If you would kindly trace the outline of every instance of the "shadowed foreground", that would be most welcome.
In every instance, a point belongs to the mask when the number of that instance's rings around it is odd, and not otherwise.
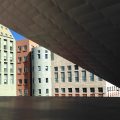
[[[46,97],[1,97],[0,100],[0,119],[3,120],[94,120],[101,120],[105,119],[108,120],[113,120],[120,119],[119,113],[120,109],[120,99],[118,98],[79,98],[71,97],[62,98]]]

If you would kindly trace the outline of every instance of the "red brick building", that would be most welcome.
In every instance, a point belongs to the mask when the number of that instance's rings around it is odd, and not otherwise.
[[[31,51],[33,47],[40,46],[34,42],[30,40],[19,40],[21,41],[17,41],[16,44],[16,70],[17,88],[16,86],[17,90],[17,96],[31,96],[31,80],[32,82],[31,73],[32,73],[31,70]]]

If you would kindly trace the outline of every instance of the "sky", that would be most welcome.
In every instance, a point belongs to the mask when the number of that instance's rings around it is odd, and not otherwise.
[[[13,35],[16,40],[20,40],[25,39],[25,37],[16,32],[12,30],[9,31],[11,31]]]

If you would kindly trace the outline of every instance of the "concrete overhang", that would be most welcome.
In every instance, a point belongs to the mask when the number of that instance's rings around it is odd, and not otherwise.
[[[71,61],[92,72],[110,82],[120,87],[119,73],[120,63],[120,0],[0,0],[0,23],[10,28],[11,28],[36,42],[45,47]]]

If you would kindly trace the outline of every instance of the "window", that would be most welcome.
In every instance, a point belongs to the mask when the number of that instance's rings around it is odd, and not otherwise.
[[[41,78],[38,78],[39,83],[41,83]]]
[[[22,89],[19,89],[18,92],[19,96],[22,96]]]
[[[63,66],[61,66],[61,71],[64,71],[65,69],[65,67]]]
[[[50,93],[49,92],[49,89],[46,89],[46,94]]]
[[[83,92],[86,93],[87,92],[87,88],[83,88]]]
[[[79,88],[75,88],[75,92],[78,93],[79,93]]]
[[[6,75],[4,75],[4,84],[8,84],[8,76]]]
[[[22,68],[18,68],[18,74],[21,74],[22,72]]]
[[[27,60],[27,56],[24,56],[23,58],[23,62],[26,62]]]
[[[6,68],[4,68],[4,73],[7,73],[8,71],[8,69]]]
[[[27,51],[27,45],[26,45],[24,46],[23,47],[23,51]]]
[[[48,59],[48,54],[45,54],[45,59]]]
[[[111,91],[111,87],[109,87],[110,92]],[[98,90],[99,92],[99,87]]]
[[[98,92],[103,92],[103,88],[101,87],[99,87],[98,90]]]
[[[90,92],[95,92],[95,88],[90,88]]]
[[[41,71],[41,66],[38,66],[38,71]]]
[[[18,57],[18,63],[21,63],[22,59],[21,57]]]
[[[11,40],[10,45],[10,49],[12,52],[13,48],[13,42]]]
[[[38,54],[38,58],[39,60],[41,56],[39,55],[41,54]]]
[[[48,50],[45,50],[45,53],[48,53]]]
[[[6,62],[7,58],[7,52],[4,52],[4,59]]]
[[[7,41],[8,40],[4,39],[4,48],[6,51],[7,47]]]
[[[24,79],[24,84],[27,84],[28,82],[28,80],[26,79]]]
[[[28,72],[28,67],[25,66],[24,69],[24,73]]]
[[[59,89],[57,88],[55,88],[55,93],[59,93]]]
[[[4,84],[7,84],[8,82],[8,80],[6,79],[4,79]]]
[[[114,92],[115,90],[115,85],[114,87]]]
[[[18,84],[21,85],[22,85],[22,79],[18,79]]]
[[[58,67],[54,67],[54,71],[58,71]]]
[[[24,89],[24,96],[27,96],[28,94],[28,89]]]
[[[10,53],[10,62],[14,61],[13,60],[13,53]]]
[[[13,84],[14,84],[14,75],[10,75],[10,83]]]
[[[55,78],[55,82],[58,82],[58,72],[55,72],[54,74]]]
[[[61,88],[61,92],[64,93],[65,93],[65,88]]]
[[[86,70],[83,70],[82,73],[82,80],[85,81],[86,81]]]
[[[39,93],[40,95],[41,93],[41,89],[38,89]]]
[[[90,73],[90,81],[94,81],[94,74],[92,73]]]
[[[116,87],[116,91],[119,91],[119,89],[120,88]]]
[[[48,78],[46,78],[46,83],[48,83]]]
[[[67,66],[68,70],[71,70],[71,66]]]
[[[65,72],[61,72],[61,81],[64,82],[65,82]]]
[[[107,92],[109,92],[109,87],[107,87]]]
[[[47,67],[46,65],[45,70],[48,71],[48,66]]]
[[[72,93],[70,92],[72,92],[72,88],[68,88],[68,92]]]
[[[18,46],[18,47],[17,51],[20,52],[21,50],[21,46]]]
[[[77,71],[75,71],[75,82],[79,82],[79,72]]]
[[[68,82],[72,82],[72,73],[70,72],[68,72]]]
[[[112,85],[112,92],[114,88],[113,87]]]
[[[74,65],[75,70],[78,70],[78,65]]]
[[[40,50],[38,50],[38,53],[40,53]]]
[[[7,73],[8,69],[6,68],[8,68],[8,64],[6,63],[4,63],[4,73]]]

